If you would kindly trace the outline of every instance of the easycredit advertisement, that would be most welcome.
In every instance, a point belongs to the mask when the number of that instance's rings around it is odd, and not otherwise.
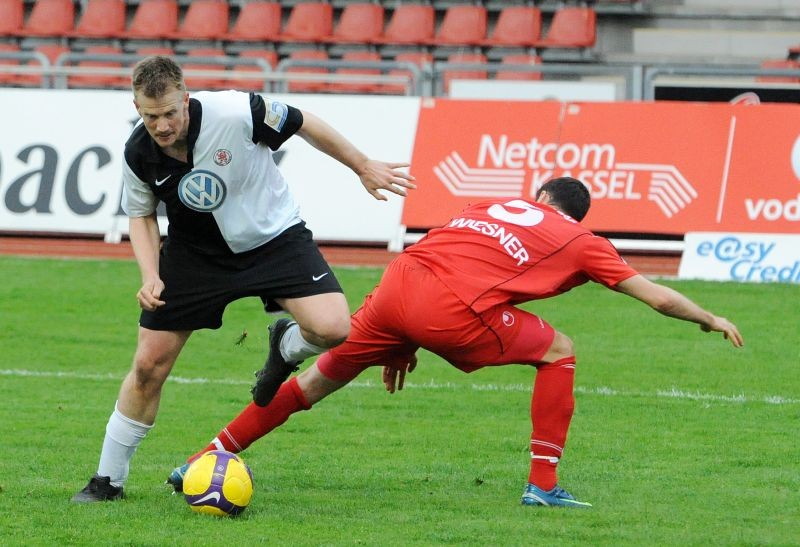
[[[684,248],[678,274],[679,278],[763,283],[767,282],[790,283],[800,284],[800,235],[732,233],[712,233],[694,232],[686,235]]]
[[[422,100],[411,169],[419,187],[407,197],[402,219],[408,230],[425,229],[441,225],[469,203],[488,198],[533,198],[541,185],[553,177],[571,176],[582,180],[590,190],[593,204],[584,224],[594,231],[680,235],[693,231],[719,231],[769,233],[795,233],[800,226],[800,104],[743,105],[665,102],[661,103],[586,103],[462,101],[432,99]]]

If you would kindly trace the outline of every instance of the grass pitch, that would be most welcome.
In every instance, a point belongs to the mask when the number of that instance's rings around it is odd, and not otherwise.
[[[596,507],[586,511],[551,510],[518,505],[528,471],[529,401],[534,371],[521,365],[463,374],[425,351],[405,390],[392,396],[382,391],[377,367],[242,453],[254,474],[256,490],[251,506],[238,519],[221,519],[195,514],[162,483],[171,469],[201,447],[248,402],[252,373],[262,365],[266,349],[266,321],[256,298],[230,305],[223,329],[193,334],[166,387],[157,424],[134,457],[125,502],[76,506],[67,501],[95,472],[104,428],[136,343],[138,271],[134,262],[0,258],[0,422],[3,426],[0,461],[0,544],[252,545],[528,545],[536,543],[598,545],[800,545],[800,454],[797,437],[800,403],[798,286],[686,282],[667,282],[704,306],[735,321],[745,338],[746,348],[737,351],[717,334],[702,334],[695,325],[664,318],[638,302],[590,284],[563,296],[525,306],[573,338],[577,349],[576,412],[560,469],[561,485]],[[354,308],[377,281],[379,269],[338,269],[337,273]],[[243,345],[234,345],[244,330],[249,333]]]

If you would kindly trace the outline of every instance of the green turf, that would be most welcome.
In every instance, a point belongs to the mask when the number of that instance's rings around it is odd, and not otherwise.
[[[256,491],[251,505],[239,519],[220,519],[192,513],[180,497],[170,495],[163,482],[172,467],[203,445],[249,401],[249,384],[266,351],[265,321],[257,299],[242,300],[228,308],[223,329],[194,334],[166,387],[157,424],[134,458],[125,502],[76,507],[67,500],[95,471],[105,425],[135,345],[139,275],[134,262],[0,258],[0,448],[0,544],[251,545],[534,545],[800,545],[800,454],[797,441],[800,418],[800,385],[797,319],[800,286],[675,282],[667,283],[738,324],[747,346],[736,351],[718,335],[703,334],[693,325],[664,318],[638,302],[596,286],[583,286],[562,297],[527,305],[573,339],[578,353],[576,412],[561,469],[561,484],[596,507],[586,512],[520,507],[519,499],[527,476],[531,371],[528,367],[505,367],[464,375],[424,351],[406,390],[393,396],[382,391],[377,368],[308,412],[302,413],[242,454],[255,475]],[[378,280],[377,269],[337,269],[337,273],[354,307]],[[233,344],[245,329],[249,334],[243,346]]]

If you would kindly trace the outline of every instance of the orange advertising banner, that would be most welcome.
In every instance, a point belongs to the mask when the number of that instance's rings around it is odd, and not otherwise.
[[[426,99],[422,103],[411,168],[419,187],[406,198],[401,222],[410,230],[439,226],[471,202],[493,197],[533,197],[537,189],[551,177],[574,176],[587,184],[592,195],[592,207],[583,224],[598,232],[681,234],[692,231],[724,231],[770,233],[798,233],[800,226],[800,104],[733,105],[724,103],[649,102],[623,103],[501,102]]]

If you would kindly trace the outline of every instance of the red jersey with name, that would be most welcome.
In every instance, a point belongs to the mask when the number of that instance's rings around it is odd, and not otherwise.
[[[443,227],[432,230],[421,240],[404,252],[427,267],[466,304],[479,313],[501,303],[515,304],[531,300],[547,298],[567,291],[591,280],[610,287],[639,273],[625,263],[611,243],[606,239],[595,235],[572,218],[544,204],[519,199],[482,201],[468,207]]]

